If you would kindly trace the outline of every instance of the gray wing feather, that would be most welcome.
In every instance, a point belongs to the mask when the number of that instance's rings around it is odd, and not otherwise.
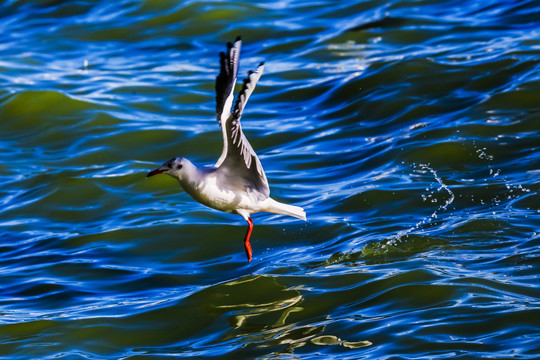
[[[227,52],[220,52],[220,72],[216,79],[215,89],[216,91],[216,107],[217,119],[222,127],[222,121],[226,120],[230,115],[234,96],[234,87],[236,83],[238,70],[241,45],[241,38],[237,37],[234,44],[229,42],[227,45]]]
[[[240,119],[246,104],[263,72],[265,64],[261,63],[255,72],[250,71],[248,78],[245,79],[243,87],[238,96],[230,121],[232,136],[232,145],[233,145],[240,150],[240,154],[243,158],[247,168],[251,168],[252,161],[255,161],[256,169],[259,175],[265,177],[265,175],[261,164],[255,152],[252,148],[249,142],[243,133],[240,123]]]
[[[255,72],[250,71],[248,76],[244,81],[243,87],[238,96],[234,109],[224,123],[222,117],[222,128],[224,136],[224,148],[221,156],[215,166],[223,171],[228,172],[234,171],[234,175],[245,179],[247,185],[252,187],[266,198],[270,193],[267,179],[262,166],[255,152],[247,139],[243,133],[240,122],[245,106],[263,72],[264,65],[262,62]]]

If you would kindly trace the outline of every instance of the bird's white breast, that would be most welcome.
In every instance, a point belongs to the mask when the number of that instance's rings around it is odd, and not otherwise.
[[[248,192],[246,187],[240,183],[233,187],[218,180],[218,177],[214,174],[210,173],[205,176],[204,179],[197,184],[192,188],[183,184],[184,190],[190,194],[197,201],[205,205],[215,209],[230,213],[236,212],[237,209],[242,209],[258,211],[258,202],[255,197]]]

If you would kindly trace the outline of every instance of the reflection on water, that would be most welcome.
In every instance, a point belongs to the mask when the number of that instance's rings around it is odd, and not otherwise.
[[[275,358],[507,358],[534,359],[538,357],[538,293],[539,147],[539,7],[535,1],[411,2],[402,1],[310,2],[90,1],[64,2],[24,0],[0,2],[0,198],[0,354],[20,359],[53,358],[135,359],[164,357]],[[240,75],[265,60],[265,72],[245,111],[243,129],[264,164],[274,198],[306,208],[308,223],[267,213],[256,216],[252,242],[255,258],[247,265],[242,249],[244,220],[210,210],[188,198],[171,178],[145,181],[145,174],[165,158],[184,155],[198,164],[214,163],[221,151],[222,134],[215,119],[214,81],[219,69],[218,52],[239,34],[244,40]]]

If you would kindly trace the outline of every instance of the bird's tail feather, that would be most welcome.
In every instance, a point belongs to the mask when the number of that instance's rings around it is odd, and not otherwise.
[[[306,220],[306,214],[303,208],[278,202],[270,198],[265,201],[265,209],[262,209],[262,211],[291,216],[304,220]]]

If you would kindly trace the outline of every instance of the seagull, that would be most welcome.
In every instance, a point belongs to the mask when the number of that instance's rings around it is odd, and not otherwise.
[[[225,212],[242,216],[249,224],[244,240],[244,246],[248,262],[252,260],[252,251],[249,239],[254,226],[250,215],[257,212],[266,212],[286,215],[306,220],[306,215],[303,208],[282,203],[271,198],[268,182],[260,160],[242,131],[240,120],[247,102],[263,72],[264,63],[260,63],[256,71],[249,71],[233,107],[234,90],[237,79],[242,38],[238,36],[234,43],[227,43],[227,52],[220,52],[220,72],[216,79],[216,107],[217,119],[223,132],[223,149],[220,157],[213,166],[197,167],[187,159],[182,157],[173,157],[158,168],[148,173],[146,178],[160,174],[166,174],[178,180],[182,188],[195,200],[211,208]]]

